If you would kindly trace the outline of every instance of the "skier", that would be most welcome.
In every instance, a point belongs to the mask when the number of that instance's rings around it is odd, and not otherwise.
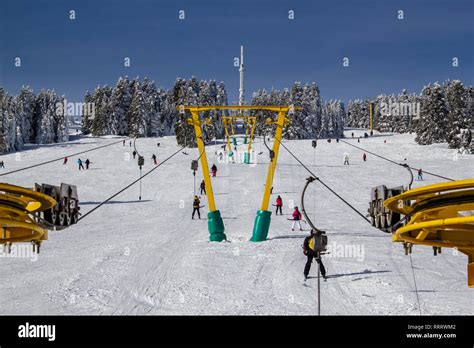
[[[152,158],[154,165],[157,165],[157,158],[155,154],[154,155],[153,153]]]
[[[336,142],[339,143],[339,138],[336,138]]]
[[[344,165],[349,165],[349,155],[346,153],[345,152],[343,157],[344,161]]]
[[[360,143],[360,136],[358,139],[358,143]]]
[[[130,141],[129,144],[130,147],[132,147],[132,141]]]
[[[64,157],[63,164],[64,165],[66,165],[68,160],[68,157]]]
[[[134,160],[135,158],[137,154],[138,153],[134,150],[132,153]]]
[[[386,144],[386,138],[384,141],[384,144]]]
[[[200,194],[202,194],[206,195],[205,181],[203,179],[200,185]]]
[[[419,169],[418,170],[418,180],[424,181],[423,180],[423,172],[421,168]]]
[[[194,216],[197,211],[198,217],[200,220],[200,200],[198,196],[194,196],[193,209],[192,215],[192,219],[194,219]]]
[[[295,228],[297,224],[298,226],[300,231],[302,231],[302,226],[301,228],[300,220],[302,219],[302,215],[300,211],[299,212],[298,207],[295,207],[294,210],[293,214],[292,212],[293,222],[292,227],[292,231],[294,231],[294,227]]]
[[[221,151],[219,154],[219,161],[222,162],[223,158],[223,154]]]
[[[157,147],[160,147],[160,143],[157,143]]]
[[[315,246],[321,243],[321,238],[322,233],[319,231],[316,232],[312,229],[309,236],[306,237],[303,244],[303,253],[307,256],[307,260],[304,269],[304,273],[305,281],[307,280],[310,270],[313,258],[316,260],[320,267],[320,272],[324,279],[327,279],[326,275],[326,271],[321,259],[320,251]]]
[[[351,136],[352,134],[352,138],[354,138],[354,133],[352,132]]]
[[[362,158],[363,158],[364,163],[367,159],[367,157],[365,153],[364,153]]]
[[[81,159],[79,158],[77,161],[79,168],[79,170],[84,169],[83,163]]]
[[[4,162],[3,159],[0,163],[0,168],[5,168]]]
[[[211,168],[212,176],[215,177],[216,177],[217,169],[217,167],[214,163]]]
[[[87,158],[85,162],[86,166],[87,171],[88,170],[90,165],[92,162],[88,159]]]
[[[123,146],[125,146],[125,138],[123,141]]]
[[[276,200],[276,214],[274,215],[278,215],[278,211],[280,211],[280,215],[284,215],[282,213],[282,205],[283,205],[281,196],[279,194]]]

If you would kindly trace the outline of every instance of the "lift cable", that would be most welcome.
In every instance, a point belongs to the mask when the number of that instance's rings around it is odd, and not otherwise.
[[[62,160],[66,157],[72,157],[89,152],[93,151],[113,145],[122,142],[127,139],[126,137],[126,139],[122,139],[119,141],[114,142],[104,145],[99,146],[91,149],[80,152],[65,156],[55,159],[43,162],[33,165],[14,170],[4,173],[0,174],[0,176],[3,176],[14,173],[33,168],[47,164]]]
[[[417,285],[416,281],[414,268],[412,258],[411,253],[409,253],[410,261],[413,277],[414,284],[415,290],[418,306],[420,316],[422,315],[420,303],[419,294],[418,292]]]
[[[369,223],[371,223],[369,219],[355,208],[355,207],[348,202],[336,192],[332,189],[325,183],[316,175],[304,164],[299,159],[296,155],[294,155],[292,151],[287,148],[282,142],[275,138],[285,150],[290,153],[290,155],[294,158],[317,180],[325,187],[331,192],[335,195],[366,221]]]
[[[80,221],[106,203],[132,186],[151,173],[163,164],[169,160],[183,150],[185,147],[183,146],[178,150],[168,157],[162,161],[157,165],[147,172],[140,178],[134,181],[116,193],[99,204],[79,218],[78,221]]]
[[[418,170],[418,168],[415,168],[402,163],[400,163],[370,151],[350,143],[346,141],[340,139],[340,141],[346,144],[354,147],[360,150],[368,153],[385,160],[397,165],[407,167],[412,170]],[[450,181],[454,181],[456,180],[450,178],[423,170],[423,173],[443,179]]]

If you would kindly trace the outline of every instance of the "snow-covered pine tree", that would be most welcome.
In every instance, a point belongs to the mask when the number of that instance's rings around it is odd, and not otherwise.
[[[89,107],[84,107],[82,110],[82,122],[81,129],[82,133],[86,135],[91,133],[91,131],[93,119],[95,115],[95,106],[94,109],[94,113],[91,113],[92,109],[88,108]],[[93,103],[93,99],[89,91],[86,91],[85,95],[84,96],[84,105],[92,105],[89,103]]]
[[[425,86],[422,91],[421,100],[420,117],[416,131],[417,135],[415,140],[418,144],[427,145],[444,141],[445,137],[445,129],[448,113],[442,86],[436,83]]]
[[[131,83],[127,76],[123,77],[120,77],[112,91],[110,100],[111,108],[111,134],[120,135],[128,135],[128,120],[127,118],[132,98]]]
[[[446,103],[448,111],[447,117],[448,121],[445,126],[446,134],[446,140],[450,148],[460,148],[461,144],[461,130],[466,129],[469,125],[469,118],[467,114],[467,106],[468,92],[459,80],[455,80],[453,81],[446,81],[444,84],[444,91],[446,98]]]

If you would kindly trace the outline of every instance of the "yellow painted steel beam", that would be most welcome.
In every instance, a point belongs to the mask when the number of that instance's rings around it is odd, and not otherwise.
[[[254,134],[256,123],[256,117],[249,116],[248,119],[250,120],[251,126],[250,139],[249,137],[248,147],[247,151],[250,157],[251,148]]]
[[[206,190],[206,194],[208,201],[209,207],[209,211],[212,212],[216,210],[215,202],[213,192],[210,176],[208,163],[202,133],[202,129],[198,111],[194,110],[191,110],[192,119],[195,132],[196,140],[200,156],[200,160],[202,169],[203,177],[205,184]]]
[[[276,128],[275,133],[275,138],[274,142],[273,147],[274,158],[270,162],[268,168],[265,187],[264,195],[262,200],[261,211],[267,211],[268,209],[271,192],[271,189],[273,184],[273,180],[279,153],[280,143],[281,140],[287,111],[281,110],[283,111],[279,111],[277,121],[275,124]]]
[[[227,116],[222,118],[224,126],[226,138],[227,140],[227,144],[229,155],[232,151],[232,149],[230,140],[230,136],[228,130],[228,121]]]
[[[210,106],[190,106],[182,105],[177,107],[179,109],[201,112],[201,111],[214,110],[240,110],[238,109],[247,110],[266,110],[278,112],[282,111],[287,113],[290,109],[297,110],[301,110],[303,107],[295,106],[273,106],[245,105],[240,106],[238,105],[232,105]],[[241,115],[236,117],[242,117]]]

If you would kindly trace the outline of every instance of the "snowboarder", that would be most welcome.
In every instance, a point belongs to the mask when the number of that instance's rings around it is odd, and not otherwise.
[[[200,193],[202,196],[202,194],[206,195],[205,181],[203,179],[200,185]]]
[[[153,153],[152,158],[154,165],[157,165],[157,158],[155,154],[154,155]]]
[[[302,215],[300,211],[299,212],[298,207],[295,207],[293,212],[292,215],[293,219],[292,230],[293,232],[297,224],[298,226],[300,231],[302,231],[302,226],[301,228],[300,220],[302,219]]]
[[[4,162],[3,159],[0,163],[0,168],[5,168]]]
[[[211,168],[212,176],[215,177],[216,177],[217,169],[217,167],[214,163]]]
[[[364,153],[362,158],[363,158],[364,163],[367,159],[367,157],[365,153]]]
[[[424,181],[423,180],[423,172],[421,168],[419,169],[418,170],[418,180]]]
[[[278,215],[278,211],[280,211],[280,215],[284,215],[282,213],[282,205],[283,205],[281,196],[279,194],[276,200],[276,214],[274,215]]]
[[[133,157],[134,160],[135,158],[137,154],[138,153],[134,150],[132,153]]]
[[[63,164],[64,165],[66,165],[68,160],[68,157],[64,157]]]
[[[77,161],[79,169],[79,170],[84,169],[83,163],[81,159],[79,158]]]
[[[305,282],[308,277],[313,259],[315,258],[320,267],[320,272],[324,279],[326,279],[326,271],[321,259],[320,252],[315,246],[322,242],[318,239],[321,239],[322,233],[319,231],[316,232],[312,229],[309,236],[306,237],[303,244],[303,253],[307,256],[307,260],[304,268],[304,272]]]
[[[349,155],[346,153],[345,152],[343,157],[344,161],[344,165],[349,165]]]
[[[197,211],[198,217],[200,220],[200,200],[198,196],[194,196],[193,209],[192,215],[192,219],[194,219],[194,216]]]
[[[88,159],[87,158],[85,162],[86,166],[87,171],[88,170],[90,165],[92,162]]]

